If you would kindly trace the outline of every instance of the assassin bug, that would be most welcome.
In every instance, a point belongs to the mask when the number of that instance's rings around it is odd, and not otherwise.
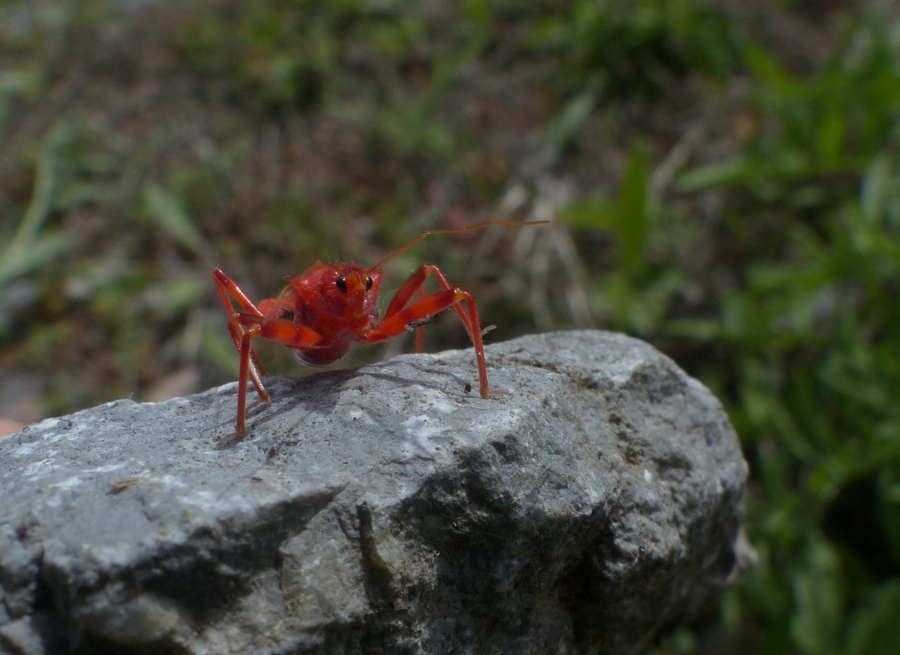
[[[550,221],[517,222],[513,221],[489,221],[461,228],[426,231],[370,268],[347,262],[315,263],[301,275],[292,277],[277,297],[264,299],[255,305],[229,276],[220,269],[215,269],[213,275],[221,299],[229,314],[228,328],[240,358],[236,431],[219,441],[219,446],[245,435],[247,410],[271,400],[260,379],[267,374],[251,344],[253,338],[263,338],[287,345],[302,364],[313,367],[329,365],[345,356],[353,342],[377,343],[415,329],[417,353],[422,351],[423,326],[437,314],[452,306],[460,317],[474,345],[479,373],[479,390],[482,398],[490,398],[480,320],[473,298],[468,292],[451,286],[438,268],[432,265],[421,265],[397,291],[380,320],[377,306],[382,276],[381,267],[428,236],[460,233],[496,226],[542,225]],[[248,380],[252,381],[259,399],[247,408],[246,401]],[[441,289],[426,295],[424,285],[429,275],[434,276]]]

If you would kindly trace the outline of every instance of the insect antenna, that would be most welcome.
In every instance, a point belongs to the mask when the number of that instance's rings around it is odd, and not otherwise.
[[[458,228],[431,230],[422,233],[411,241],[391,253],[369,269],[369,272],[376,271],[389,261],[406,251],[428,236],[444,234],[453,234],[473,231],[492,226],[513,226],[542,225],[551,223],[547,220],[539,221],[489,221],[469,226]]]

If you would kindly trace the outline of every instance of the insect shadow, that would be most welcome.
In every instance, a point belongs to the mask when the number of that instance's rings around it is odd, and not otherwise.
[[[370,365],[363,369],[350,369],[320,372],[312,376],[297,378],[278,376],[265,379],[272,399],[269,403],[254,408],[247,419],[254,424],[257,430],[267,425],[273,427],[285,424],[284,417],[298,407],[302,408],[304,416],[290,419],[291,430],[303,434],[303,426],[312,416],[327,417],[335,413],[342,397],[348,389],[354,388],[363,395],[383,394],[388,386],[397,389],[423,388],[438,392],[456,402],[467,402],[473,397],[466,395],[464,389],[469,380],[450,371],[435,372],[432,367],[418,365],[414,362],[386,362]],[[398,365],[403,365],[421,371],[424,375],[415,377],[384,371]],[[440,378],[436,380],[425,379],[424,374]],[[385,384],[371,384],[377,380]]]

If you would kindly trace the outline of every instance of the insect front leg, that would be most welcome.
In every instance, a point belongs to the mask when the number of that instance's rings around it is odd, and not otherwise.
[[[243,437],[246,431],[246,413],[248,409],[246,403],[247,381],[255,373],[252,369],[251,355],[252,351],[251,339],[259,334],[259,327],[253,324],[242,331],[239,349],[240,357],[240,367],[238,383],[238,402],[235,432],[223,438],[217,444],[218,448],[233,440]],[[259,400],[249,407],[253,408],[256,404],[269,402],[270,397],[261,384],[257,384],[257,378],[253,378],[259,394]]]
[[[421,330],[421,323],[425,322],[444,310],[454,307],[464,324],[474,345],[479,372],[480,394],[482,398],[490,398],[483,343],[479,317],[474,300],[468,292],[452,287],[436,267],[427,265],[419,268],[398,291],[390,303],[381,324],[364,337],[367,342],[374,343],[399,335],[407,331],[411,325]],[[428,274],[434,274],[443,289],[422,297],[421,289]],[[419,291],[420,299],[409,305],[413,295]]]
[[[240,318],[242,313],[259,319],[263,319],[263,314],[250,300],[232,279],[220,269],[214,269],[214,278],[221,300],[229,315],[228,329],[233,342],[238,353],[242,353],[242,344],[245,331]],[[259,400],[250,407],[269,401],[269,397],[262,384],[260,375],[267,376],[266,372],[256,353],[251,346],[249,353],[250,360],[249,367],[249,375],[259,396]],[[233,302],[237,303],[242,312],[235,311]]]
[[[386,321],[407,306],[414,294],[418,293],[420,301],[426,297],[424,285],[428,276],[433,275],[443,290],[448,291],[453,289],[442,273],[435,265],[423,265],[412,274],[397,291],[391,301],[383,319]],[[475,343],[471,318],[463,309],[458,300],[454,300],[453,305],[470,335],[471,340]],[[419,353],[422,349],[422,335],[425,327],[419,326],[417,330],[416,348]],[[477,319],[477,310],[473,313]]]
[[[248,408],[246,404],[247,383],[248,379],[255,379],[252,359],[255,355],[252,348],[251,339],[259,337],[274,341],[289,347],[302,349],[318,346],[322,341],[322,336],[313,330],[295,325],[288,321],[280,319],[272,319],[236,312],[233,317],[241,334],[239,349],[240,361],[236,431],[220,440],[216,447],[220,447],[231,441],[242,438],[246,431],[246,412],[257,404],[269,402],[270,396],[261,385],[257,386],[261,399]]]

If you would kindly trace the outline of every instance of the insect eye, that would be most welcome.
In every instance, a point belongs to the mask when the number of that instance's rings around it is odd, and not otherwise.
[[[347,293],[347,286],[345,278],[343,276],[339,276],[335,281],[337,288],[343,293]]]
[[[373,285],[373,281],[371,277],[367,277],[366,282],[366,289],[369,290],[371,289]]]

